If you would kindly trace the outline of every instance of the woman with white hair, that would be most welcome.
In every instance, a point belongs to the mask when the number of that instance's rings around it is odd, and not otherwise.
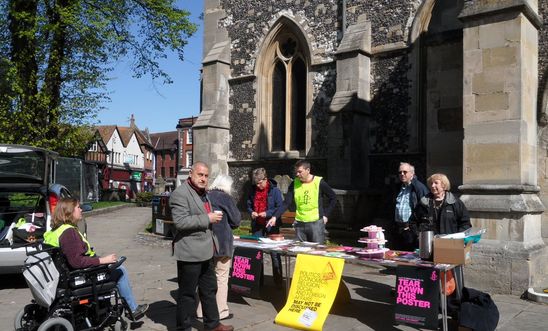
[[[210,186],[207,195],[214,212],[222,212],[223,216],[220,222],[212,224],[212,230],[218,240],[218,245],[214,254],[215,269],[217,280],[217,290],[216,299],[219,312],[219,316],[221,320],[230,318],[233,316],[230,312],[227,302],[228,290],[228,282],[233,253],[233,238],[232,229],[239,227],[241,220],[241,215],[231,194],[233,181],[231,177],[227,175],[218,175]],[[197,308],[197,317],[202,318],[202,314],[201,303]]]
[[[471,227],[470,217],[464,203],[457,197],[450,192],[451,187],[449,179],[445,174],[440,173],[436,173],[427,178],[427,184],[431,192],[420,200],[415,210],[414,218],[411,222],[410,226],[417,236],[420,231],[434,231],[434,234],[450,234],[464,231]]]

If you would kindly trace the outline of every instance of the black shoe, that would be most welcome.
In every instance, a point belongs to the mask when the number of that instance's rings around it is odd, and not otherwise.
[[[149,306],[148,304],[144,304],[142,305],[138,305],[136,309],[132,312],[131,313],[131,317],[132,321],[136,321],[142,318],[147,310],[148,310]]]
[[[220,318],[220,320],[226,320],[231,319],[235,316],[231,313],[228,313],[230,314],[223,318]]]

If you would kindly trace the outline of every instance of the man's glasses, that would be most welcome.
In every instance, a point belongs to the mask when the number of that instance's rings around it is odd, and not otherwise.
[[[408,173],[408,171],[399,171],[398,174],[404,174],[404,175]]]

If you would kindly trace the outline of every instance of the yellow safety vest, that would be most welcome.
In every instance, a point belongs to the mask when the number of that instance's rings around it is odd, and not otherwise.
[[[47,231],[44,235],[44,243],[54,247],[60,247],[59,240],[60,237],[64,231],[70,228],[75,228],[83,241],[84,241],[87,247],[86,255],[92,257],[97,253],[94,252],[86,238],[73,226],[68,224],[63,224],[56,229],[52,231]]]
[[[319,188],[322,177],[314,176],[313,181],[309,183],[302,183],[297,177],[294,182],[294,197],[296,208],[296,212],[295,219],[302,222],[311,222],[319,220]]]

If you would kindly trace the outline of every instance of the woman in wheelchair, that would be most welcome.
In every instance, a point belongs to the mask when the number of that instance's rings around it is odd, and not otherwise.
[[[79,204],[79,201],[73,198],[62,198],[57,204],[53,213],[52,230],[47,232],[44,236],[44,243],[55,247],[59,247],[71,268],[78,269],[86,268],[96,266],[103,264],[109,264],[117,262],[117,258],[115,254],[99,257],[95,253],[87,240],[78,230],[77,225],[82,216],[82,211]],[[121,296],[125,301],[131,312],[130,317],[135,321],[143,317],[148,308],[148,304],[137,305],[133,294],[125,267],[121,266],[114,270],[112,276],[118,279],[117,284],[118,289]]]

